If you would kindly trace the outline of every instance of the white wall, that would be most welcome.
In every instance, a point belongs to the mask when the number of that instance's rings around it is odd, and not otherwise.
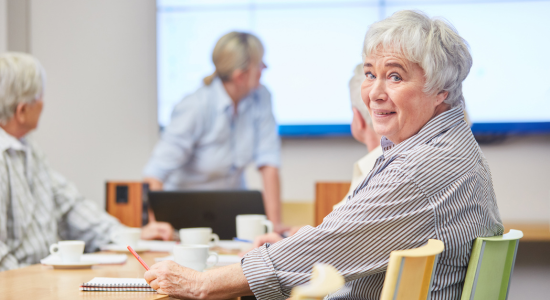
[[[544,136],[516,137],[509,138],[501,144],[491,145],[482,145],[482,149],[490,166],[494,186],[502,218],[508,222],[550,222],[550,135]]]
[[[31,25],[30,50],[43,62],[48,74],[44,113],[36,138],[49,157],[51,165],[77,184],[82,193],[104,204],[104,182],[108,179],[139,179],[143,167],[158,136],[156,118],[155,0],[89,0],[83,1],[61,0],[31,0]],[[550,220],[550,136],[511,138],[500,144],[481,146],[490,164],[501,213],[506,221],[527,221],[542,222]],[[285,201],[312,202],[314,197],[314,182],[319,181],[350,181],[352,163],[366,153],[364,146],[349,138],[332,139],[287,139],[283,141],[282,156],[282,194]],[[250,188],[261,186],[257,172],[251,168],[247,173]]]
[[[3,52],[7,51],[7,4],[6,0],[0,0],[0,53]]]
[[[142,169],[156,141],[158,133],[156,114],[156,8],[154,0],[88,0],[84,1],[64,0],[32,0],[30,10],[30,50],[42,63],[47,73],[47,81],[45,93],[45,108],[38,130],[33,136],[49,157],[50,164],[77,185],[82,193],[104,205],[104,186],[106,179],[140,179]]]

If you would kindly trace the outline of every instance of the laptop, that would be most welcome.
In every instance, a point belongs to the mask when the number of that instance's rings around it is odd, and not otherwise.
[[[236,216],[242,214],[265,214],[262,195],[260,191],[236,190],[220,190],[216,191],[165,191],[149,192],[148,197],[149,204],[154,213],[156,220],[170,223],[177,230],[182,228],[203,227],[211,227],[216,234],[223,240],[230,240],[236,237]]]

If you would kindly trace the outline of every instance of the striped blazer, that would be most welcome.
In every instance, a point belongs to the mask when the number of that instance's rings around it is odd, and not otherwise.
[[[332,212],[317,227],[305,226],[298,233],[275,244],[266,244],[248,253],[242,260],[243,271],[255,296],[259,299],[286,299],[293,287],[309,281],[313,264],[326,263],[334,265],[345,278],[346,286],[330,296],[329,299],[379,299],[391,251],[421,247],[430,239],[439,239],[445,243],[445,251],[441,254],[434,275],[432,299],[460,299],[464,280],[474,239],[481,236],[501,235],[503,230],[488,165],[464,118],[463,109],[455,108],[434,117],[415,135],[396,145],[383,136],[381,143],[383,152],[366,178],[356,189],[345,204]]]

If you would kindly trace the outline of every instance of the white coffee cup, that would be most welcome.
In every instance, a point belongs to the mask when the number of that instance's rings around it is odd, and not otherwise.
[[[250,214],[248,215],[237,215],[236,219],[237,233],[237,238],[243,240],[254,241],[256,237],[264,234],[273,232],[273,225],[271,221],[267,220],[266,215],[258,215]]]
[[[132,247],[132,248],[136,248],[140,239],[141,233],[141,229],[139,228],[124,228],[117,231],[116,231],[111,234],[111,240],[115,243],[119,245],[124,245],[124,246],[128,245]]]
[[[51,245],[49,250],[52,255],[58,255],[64,263],[75,263],[80,262],[81,257],[84,251],[85,243],[84,241],[74,240],[69,240],[67,241],[60,241],[57,243]]]
[[[173,251],[175,261],[182,266],[193,269],[197,271],[202,272],[205,268],[215,266],[218,262],[218,253],[208,251],[210,246],[206,245],[192,245],[184,244],[174,246]],[[207,264],[207,259],[211,256],[215,256],[215,262],[212,264]]]
[[[219,243],[219,236],[212,232],[212,228],[203,227],[199,228],[184,228],[179,230],[180,239],[182,244],[188,244],[207,245],[214,246]]]

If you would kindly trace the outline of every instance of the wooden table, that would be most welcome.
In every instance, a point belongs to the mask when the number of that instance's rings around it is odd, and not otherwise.
[[[121,265],[96,265],[89,269],[63,270],[55,270],[50,266],[46,266],[39,264],[4,272],[0,272],[0,299],[50,299],[54,300],[61,299],[174,299],[165,295],[161,295],[155,292],[88,292],[80,291],[79,287],[83,282],[87,282],[95,277],[143,278],[145,270],[137,260],[128,252],[128,259],[126,263]],[[169,253],[152,252],[139,254],[149,266],[155,263],[154,258],[170,255]]]
[[[550,224],[545,222],[543,223],[517,223],[505,222],[504,224],[505,228],[504,232],[507,233],[511,229],[521,230],[524,235],[520,242],[546,242],[550,241]]]

